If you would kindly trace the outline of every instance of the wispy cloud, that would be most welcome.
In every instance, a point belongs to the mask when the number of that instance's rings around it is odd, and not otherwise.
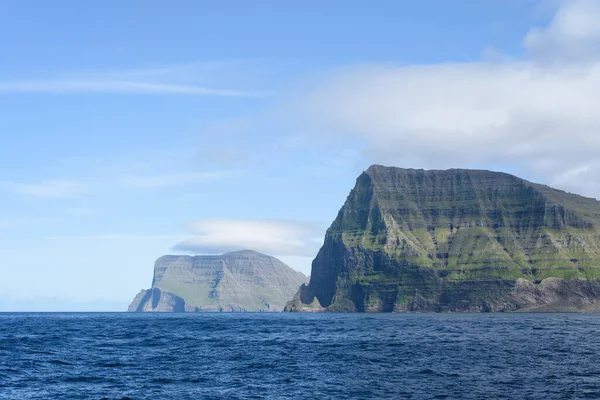
[[[180,173],[167,174],[149,175],[134,175],[126,176],[121,179],[121,183],[129,187],[146,188],[156,188],[181,185],[203,182],[216,180],[228,177],[234,174],[236,171],[215,171],[211,172],[202,172]]]
[[[108,80],[116,80],[153,82],[190,83],[211,82],[218,86],[226,85],[243,86],[257,80],[254,76],[258,71],[263,73],[268,66],[251,61],[238,60],[218,61],[220,60],[208,61],[205,60],[180,64],[157,65],[138,68],[124,68],[108,70],[81,71],[70,75],[71,78],[86,80],[90,78]]]
[[[62,199],[79,197],[89,191],[89,185],[82,182],[66,180],[46,180],[38,183],[23,183],[8,181],[0,181],[0,187],[17,194],[33,197],[44,198],[51,198]]]
[[[202,165],[216,165],[231,166],[248,160],[249,154],[238,149],[231,149],[221,148],[219,149],[206,149],[198,151],[195,160]]]
[[[193,85],[148,82],[119,80],[83,80],[61,79],[55,79],[51,80],[30,80],[20,81],[0,82],[0,93],[55,93],[59,94],[92,93],[137,94],[160,94],[217,96],[236,97],[255,98],[264,96],[265,93],[249,91],[211,88]]]
[[[101,234],[91,235],[69,236],[50,236],[45,239],[52,240],[63,240],[67,241],[76,240],[89,240],[93,241],[104,240],[136,240],[159,239],[163,239],[180,240],[184,237],[181,235],[157,235],[135,234],[124,234],[119,233],[115,234]]]
[[[13,229],[19,227],[27,226],[36,228],[42,225],[55,224],[61,220],[56,217],[42,217],[20,216],[14,216],[16,217],[0,218],[0,229]]]
[[[219,254],[234,250],[249,249],[254,250],[277,256],[301,256],[314,257],[322,241],[323,232],[317,227],[303,222],[284,220],[260,219],[205,219],[189,223],[189,230],[193,237],[181,242],[175,246],[173,250],[204,254]]]
[[[0,81],[0,93],[91,94],[98,93],[121,94],[146,94],[212,96],[249,98],[258,98],[269,94],[270,90],[264,90],[266,84],[261,84],[255,75],[263,69],[252,63],[240,61],[236,62],[198,62],[179,65],[156,66],[147,68],[111,70],[77,71],[33,79],[15,79],[7,81]]]

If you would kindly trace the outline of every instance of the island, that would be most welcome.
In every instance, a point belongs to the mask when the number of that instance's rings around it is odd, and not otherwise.
[[[335,220],[326,232],[324,243],[313,262],[310,283],[302,285],[294,297],[286,306],[286,311],[307,312],[329,311],[352,312],[459,312],[550,311],[555,312],[600,311],[600,201],[537,184],[506,173],[461,169],[437,170],[407,169],[374,165],[360,175]]]
[[[152,285],[150,289],[140,291],[129,306],[128,311],[133,312],[268,312],[282,311],[287,301],[292,298],[299,286],[307,281],[307,277],[275,258],[255,251],[244,250],[218,255],[169,255],[161,257],[155,263]]]

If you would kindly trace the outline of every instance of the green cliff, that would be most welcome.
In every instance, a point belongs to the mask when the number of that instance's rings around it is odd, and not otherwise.
[[[303,286],[285,308],[289,311],[457,311],[600,311],[600,245],[600,202],[530,182],[508,174],[476,170],[419,170],[372,166],[360,176],[334,222],[327,231],[324,243],[313,263],[310,283]]]
[[[209,311],[281,311],[300,285],[307,280],[306,276],[294,270],[277,259],[254,251],[245,250],[214,256],[163,256],[155,262],[153,283],[151,289],[140,291],[129,307],[129,312],[186,312]]]

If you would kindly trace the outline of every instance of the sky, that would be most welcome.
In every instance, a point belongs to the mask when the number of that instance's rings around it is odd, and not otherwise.
[[[475,168],[502,171],[590,197],[600,198],[600,23],[600,0],[397,0],[263,1],[77,1],[0,0],[0,274],[0,311],[123,311],[138,291],[151,285],[154,260],[163,254],[215,254],[247,248],[271,254],[306,275],[329,227],[359,174],[373,164],[412,168]]]

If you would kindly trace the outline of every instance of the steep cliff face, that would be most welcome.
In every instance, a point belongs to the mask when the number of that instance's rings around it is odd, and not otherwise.
[[[334,222],[327,231],[324,243],[313,263],[310,284],[303,286],[285,309],[292,311],[511,311],[526,309],[565,311],[600,309],[600,234],[600,202],[529,182],[508,174],[473,170],[431,171],[372,166],[360,176]]]
[[[277,259],[260,253],[248,250],[229,253],[219,256],[164,256],[158,259],[155,264],[152,288],[148,290],[143,290],[135,297],[128,310],[132,312],[183,312],[206,311],[281,311],[286,303],[307,279],[303,274],[294,270]]]

